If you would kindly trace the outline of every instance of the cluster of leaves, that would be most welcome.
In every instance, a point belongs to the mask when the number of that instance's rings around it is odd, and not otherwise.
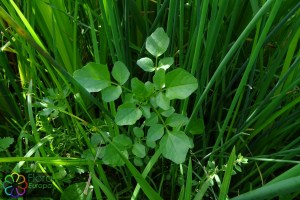
[[[154,73],[152,80],[153,82],[148,81],[144,83],[136,77],[130,80],[130,88],[126,88],[125,84],[129,81],[130,73],[124,63],[118,61],[114,64],[111,75],[115,81],[112,81],[107,67],[103,65],[94,63],[90,63],[81,69],[74,72],[73,76],[82,86],[90,92],[101,92],[102,98],[104,102],[111,102],[117,100],[121,96],[122,102],[118,107],[115,117],[115,123],[119,126],[134,126],[132,135],[125,133],[118,135],[111,133],[109,135],[113,136],[112,140],[128,159],[130,150],[134,156],[134,163],[141,166],[143,163],[142,159],[145,158],[149,149],[161,148],[162,154],[165,158],[169,159],[176,163],[180,163],[184,162],[189,148],[193,148],[193,141],[181,130],[189,121],[188,117],[181,113],[176,113],[175,109],[172,105],[172,100],[179,99],[184,99],[190,96],[198,87],[197,79],[188,72],[181,68],[177,68],[168,72],[166,71],[175,63],[172,57],[159,58],[167,49],[169,45],[169,39],[163,28],[159,28],[146,39],[146,49],[155,59],[155,61],[148,57],[141,58],[137,61],[137,65],[146,72]],[[115,166],[123,165],[121,158],[117,156],[116,150],[108,143],[101,152],[104,163]],[[159,142],[159,147],[156,146]]]

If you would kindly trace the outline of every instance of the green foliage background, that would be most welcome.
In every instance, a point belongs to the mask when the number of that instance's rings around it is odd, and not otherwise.
[[[55,199],[67,199],[73,191],[79,199],[224,199],[228,197],[236,199],[271,199],[277,196],[282,199],[295,199],[299,194],[299,156],[300,105],[299,86],[300,78],[299,43],[300,31],[299,2],[286,0],[253,0],[249,1],[219,0],[115,0],[83,1],[29,0],[2,0],[0,4],[1,43],[0,60],[0,172],[37,172],[52,173],[54,190],[48,195]],[[161,93],[154,97],[159,106],[149,100],[155,95],[146,92],[152,91],[151,85],[152,81],[156,86],[177,88],[174,92]],[[182,94],[178,87],[183,80],[183,73],[190,80],[196,80],[198,87]],[[125,95],[131,92],[137,96],[139,104],[123,104],[131,99]],[[166,35],[159,33],[159,40],[149,36],[157,30],[164,31]],[[144,99],[145,105],[142,115],[136,108]],[[154,115],[147,115],[146,105],[153,106]],[[167,130],[172,130],[161,142],[157,142]],[[167,111],[170,107],[174,108],[172,117]],[[88,88],[84,84],[95,79]],[[154,123],[158,116],[163,116],[158,123]],[[129,110],[133,117],[126,118]],[[82,74],[88,79],[82,82]],[[109,85],[112,79],[117,83]],[[181,159],[175,160],[177,153]],[[173,137],[176,142],[170,143]]]

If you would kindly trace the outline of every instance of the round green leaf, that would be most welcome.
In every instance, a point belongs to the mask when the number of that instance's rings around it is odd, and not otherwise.
[[[115,80],[122,85],[127,81],[130,75],[130,73],[125,65],[125,64],[120,61],[117,61],[114,65],[114,66],[111,73]]]
[[[103,158],[102,156],[102,159],[104,164],[114,166],[123,166],[124,164],[124,162],[121,157],[118,153],[116,149],[111,145],[110,144],[106,146],[102,149]],[[127,158],[128,158],[128,153],[126,149],[125,151],[121,151],[123,155]]]
[[[113,139],[113,144],[114,142],[116,146],[121,150],[125,150],[131,147],[132,146],[132,142],[130,137],[129,137],[124,134],[122,134],[115,136]]]
[[[130,75],[130,72],[129,71],[125,65],[125,64],[120,61],[117,61],[114,65],[113,69],[112,70],[112,75],[115,80],[121,85],[123,85],[128,79]]]
[[[164,53],[167,49],[169,45],[169,38],[167,34],[165,32],[163,28],[157,28],[146,40],[146,48],[149,53],[156,57],[158,57]]]
[[[162,69],[166,70],[171,67],[171,66],[174,62],[174,58],[172,57],[166,57],[162,59],[161,59],[158,64],[158,69]]]
[[[156,103],[158,106],[164,110],[168,110],[170,107],[170,99],[167,98],[166,95],[161,92],[159,92],[156,97]]]
[[[148,92],[146,88],[144,83],[142,82],[137,78],[133,78],[132,80],[131,78],[131,85],[132,91],[135,96],[138,100],[142,100],[144,99],[148,96]]]
[[[147,137],[146,139],[148,142],[160,140],[159,139],[163,136],[164,132],[164,126],[161,124],[155,124],[151,126],[150,127],[147,133]]]
[[[143,166],[143,160],[142,159],[138,157],[134,157],[134,165],[137,166]]]
[[[148,72],[153,72],[155,69],[153,61],[150,58],[146,57],[144,58],[142,58],[137,61],[137,65],[145,71]]]
[[[189,73],[183,69],[179,68],[178,68],[166,74],[166,96],[170,99],[184,99],[191,95],[191,93],[195,91],[196,90],[198,86],[197,79]]]
[[[145,120],[145,125],[147,126],[151,126],[158,123],[158,117],[156,113],[152,112],[150,117]]]
[[[98,92],[107,87],[110,85],[110,76],[106,65],[99,64],[95,63],[88,63],[87,65],[80,69],[75,71],[73,74],[74,79],[86,89],[87,91],[92,92]]]
[[[148,119],[149,118],[151,117],[150,106],[148,105],[144,105],[146,106],[141,106],[141,110],[144,117]]]
[[[131,125],[135,124],[137,120],[141,118],[142,114],[141,110],[137,108],[134,104],[130,103],[126,103],[119,106],[119,107],[115,117],[115,121],[117,125],[121,126],[126,125]]]
[[[122,88],[119,86],[110,86],[106,88],[101,91],[101,93],[103,101],[108,102],[114,101],[114,100],[118,99],[122,92]]]
[[[146,155],[146,149],[144,145],[139,143],[135,143],[133,146],[132,151],[132,153],[136,156],[140,158],[144,158]]]
[[[165,123],[170,126],[173,127],[180,127],[187,124],[189,120],[188,119],[187,117],[177,113],[173,113],[172,115],[167,118]]]
[[[134,127],[133,130],[135,136],[139,138],[140,138],[144,137],[144,133],[143,129],[138,127]]]
[[[161,139],[160,144],[162,151],[162,155],[166,158],[171,160],[177,164],[181,164],[185,161],[188,150],[188,149],[192,147],[189,138],[184,132],[180,131],[174,131],[167,134]]]
[[[167,117],[171,116],[175,111],[176,110],[172,107],[168,108],[170,109],[164,111],[160,113],[162,116]]]

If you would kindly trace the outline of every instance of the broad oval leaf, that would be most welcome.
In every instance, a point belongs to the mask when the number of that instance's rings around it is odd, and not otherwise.
[[[197,88],[198,86],[197,79],[189,73],[183,69],[179,68],[178,68],[166,74],[166,96],[170,99],[184,99],[191,95]]]
[[[140,158],[144,158],[146,155],[146,148],[143,144],[137,143],[136,142],[133,146],[132,151],[132,153],[136,156]]]
[[[108,102],[114,101],[119,98],[122,92],[122,88],[119,86],[110,86],[106,88],[101,91],[101,93],[103,101]]]
[[[146,88],[145,84],[142,82],[137,78],[133,78],[132,80],[131,78],[131,85],[132,91],[135,96],[138,100],[145,100],[147,97],[149,93]]]
[[[166,70],[171,67],[171,66],[174,62],[174,58],[172,57],[166,57],[162,59],[161,59],[158,64],[158,69],[162,69]]]
[[[153,61],[149,58],[147,57],[143,57],[145,58],[142,58],[137,61],[137,65],[142,69],[147,72],[153,72],[155,69]]]
[[[138,127],[134,127],[133,130],[135,136],[139,138],[140,138],[144,137],[144,132],[142,128]]]
[[[113,142],[119,149],[120,150],[125,150],[131,147],[132,146],[132,142],[131,138],[124,134],[119,134],[121,135],[118,135],[113,138]]]
[[[123,85],[128,79],[130,75],[130,72],[129,71],[123,62],[119,61],[117,61],[114,65],[114,66],[112,70],[112,75],[115,80],[121,85]]]
[[[141,110],[144,117],[147,119],[151,117],[150,106],[148,105],[143,105],[142,107],[141,105]]]
[[[160,140],[164,133],[164,126],[161,124],[155,124],[151,126],[150,127],[147,133],[147,137],[146,139],[148,142]]]
[[[147,126],[151,126],[158,123],[158,117],[156,113],[152,112],[150,117],[145,120],[145,125]]]
[[[169,45],[169,38],[167,34],[165,33],[164,29],[160,27],[161,28],[157,28],[146,40],[146,47],[147,51],[153,55],[153,56],[158,57],[164,53],[167,49]]]
[[[181,164],[185,161],[188,150],[188,149],[192,147],[189,137],[183,132],[181,131],[174,131],[167,134],[161,139],[160,144],[162,150],[162,154],[165,158],[169,159],[177,164]]]
[[[156,97],[156,104],[161,108],[164,110],[168,110],[170,107],[170,99],[166,97],[166,95],[161,92],[159,92]]]
[[[165,123],[169,126],[174,127],[178,127],[178,128],[182,126],[187,124],[189,120],[188,119],[186,116],[176,113],[173,113],[172,115],[167,118]]]
[[[141,110],[134,105],[136,104],[129,103],[125,103],[118,107],[118,110],[116,114],[115,119],[116,124],[120,126],[127,125],[131,125],[135,124],[137,120],[141,118],[142,114]]]
[[[89,92],[98,92],[107,87],[110,85],[110,76],[106,65],[94,63],[89,63],[80,69],[75,71],[73,74],[74,79],[80,84]]]
[[[121,157],[115,148],[110,144],[109,144],[103,148],[101,154],[102,152],[103,156],[102,159],[104,164],[112,166],[123,166],[125,164]],[[127,158],[128,158],[128,154],[127,150],[123,150],[125,151],[121,151],[123,155]]]
[[[162,112],[161,113],[162,116],[167,117],[171,116],[175,111],[174,107],[170,107],[169,109]]]

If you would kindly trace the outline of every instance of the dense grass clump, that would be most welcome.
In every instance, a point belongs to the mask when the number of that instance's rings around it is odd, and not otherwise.
[[[13,172],[24,175],[29,184],[21,186],[26,189],[26,194],[14,194],[20,198],[42,196],[51,199],[178,199],[183,200],[196,199],[296,199],[299,194],[300,171],[298,158],[300,142],[300,55],[299,46],[300,28],[300,2],[284,0],[249,1],[219,0],[162,0],[68,1],[40,0],[24,1],[2,0],[0,4],[0,23],[1,39],[0,62],[0,199],[15,196],[7,189],[8,179]],[[31,173],[41,177],[50,177],[47,188],[37,189],[32,186]]]

